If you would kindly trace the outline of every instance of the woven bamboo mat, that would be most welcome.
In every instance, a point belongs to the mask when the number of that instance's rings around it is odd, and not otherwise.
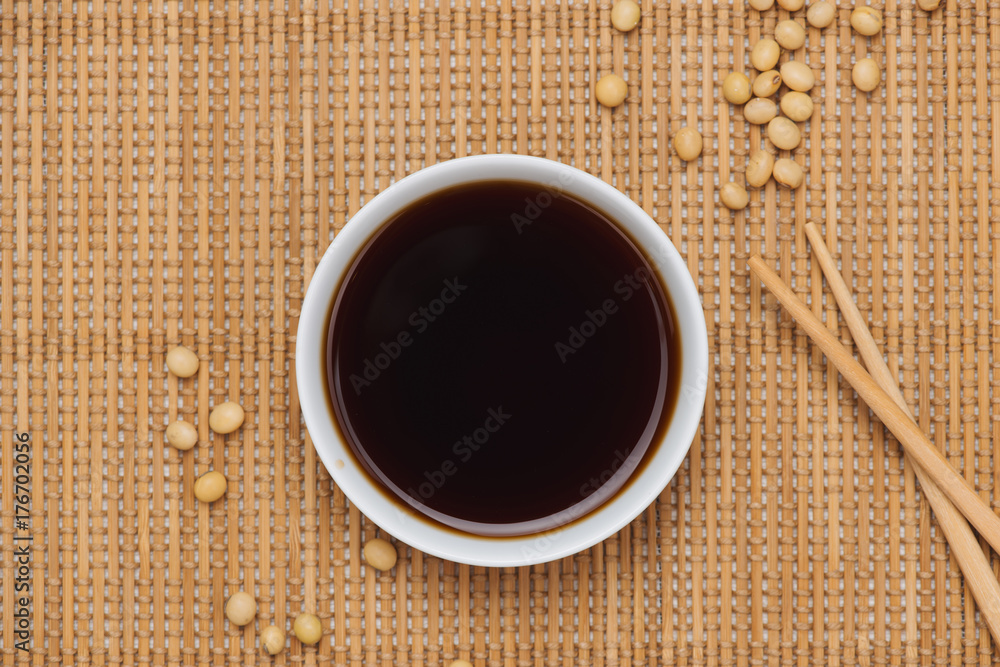
[[[910,1],[886,0],[884,33],[871,41],[854,38],[844,5],[834,27],[810,31],[800,56],[817,72],[816,111],[794,156],[808,169],[804,188],[752,191],[750,208],[736,216],[716,204],[716,186],[741,171],[762,134],[718,98],[719,72],[744,68],[749,44],[788,13],[750,11],[744,2],[644,2],[641,27],[626,37],[610,29],[610,2],[501,2],[499,7],[292,2],[0,0],[0,413],[2,417],[0,608],[2,664],[250,665],[272,661],[258,651],[256,633],[270,621],[285,627],[303,607],[315,607],[328,631],[316,650],[291,643],[275,664],[438,665],[462,656],[480,665],[690,665],[993,664],[1000,662],[899,448],[746,270],[745,258],[759,251],[827,318],[835,313],[800,227],[806,219],[829,223],[825,231],[924,429],[995,506],[1000,464],[990,445],[1000,431],[994,387],[1000,380],[1000,235],[992,223],[1000,214],[1000,1],[950,0],[929,16]],[[401,563],[386,575],[362,566],[360,547],[379,530],[349,505],[319,463],[301,418],[294,385],[295,329],[308,279],[328,243],[353,212],[395,179],[433,162],[484,152],[516,152],[558,159],[601,176],[641,203],[679,247],[703,294],[712,352],[710,387],[702,431],[679,475],[654,505],[618,535],[575,557],[528,569],[461,567],[400,546]],[[213,436],[206,427],[209,405],[229,398],[247,407],[248,423],[233,437]],[[594,105],[591,84],[604,72],[620,71],[631,84],[627,105],[613,112]],[[223,601],[239,587],[256,592],[257,622],[240,631],[223,620]],[[165,350],[178,342],[194,348],[203,362],[198,378],[181,382],[164,371]],[[190,480],[211,466],[233,480],[222,503],[196,504]],[[202,440],[189,455],[164,447],[164,426],[179,415],[198,423]],[[884,66],[884,83],[867,98],[851,86],[851,64],[868,51]],[[679,162],[668,138],[685,123],[699,125],[707,143],[701,161]],[[27,504],[17,493],[16,433],[31,438]],[[27,654],[14,647],[22,607],[31,618]]]

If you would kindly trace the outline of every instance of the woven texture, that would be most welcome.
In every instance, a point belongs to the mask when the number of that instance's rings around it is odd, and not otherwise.
[[[817,72],[816,110],[793,157],[806,167],[805,187],[753,190],[747,211],[734,214],[716,204],[719,182],[741,178],[750,149],[765,141],[719,94],[717,82],[731,67],[744,71],[750,44],[789,13],[751,11],[744,2],[644,2],[641,26],[625,36],[610,28],[610,2],[525,2],[421,9],[421,4],[298,2],[0,0],[0,411],[2,418],[0,613],[2,664],[247,665],[271,661],[257,650],[257,631],[271,621],[285,628],[303,607],[316,608],[327,632],[316,649],[292,642],[275,664],[438,665],[462,656],[480,665],[679,665],[1000,664],[999,658],[897,445],[747,271],[744,260],[758,251],[849,341],[801,230],[803,220],[819,221],[924,430],[993,505],[1000,463],[991,446],[1000,429],[992,387],[1000,381],[1000,237],[991,222],[1000,216],[1000,3],[949,0],[934,14],[886,0],[884,32],[870,40],[852,34],[845,4],[830,29],[811,29],[799,55]],[[348,216],[396,179],[435,161],[492,151],[540,155],[580,167],[616,185],[649,212],[679,248],[703,295],[712,355],[703,429],[675,480],[649,509],[616,536],[575,557],[526,569],[489,569],[456,565],[403,547],[396,570],[382,574],[362,566],[361,545],[379,531],[348,503],[320,464],[302,421],[294,384],[295,333],[303,296],[319,257]],[[31,653],[14,649],[18,536],[30,535]],[[30,527],[15,531],[14,438],[17,431],[31,434]],[[595,105],[592,83],[609,70],[621,73],[631,85],[627,103],[613,112]],[[209,407],[228,398],[243,403],[248,423],[231,437],[207,429]],[[255,592],[258,621],[241,630],[223,620],[223,600],[240,588]],[[165,372],[165,351],[179,342],[195,349],[203,364],[197,378],[181,381]],[[211,467],[232,481],[224,499],[209,506],[195,502],[191,480]],[[678,160],[668,139],[685,124],[700,126],[707,148],[696,163]],[[851,63],[867,52],[884,66],[883,84],[868,96],[851,84]],[[197,424],[202,440],[184,456],[164,445],[164,427],[179,416]]]

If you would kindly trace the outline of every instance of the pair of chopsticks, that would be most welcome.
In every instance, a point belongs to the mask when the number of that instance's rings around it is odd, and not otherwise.
[[[912,463],[918,479],[974,597],[994,640],[1000,643],[1000,585],[970,526],[970,521],[995,551],[1000,552],[1000,519],[918,427],[859,310],[818,228],[811,221],[803,228],[866,367],[867,371],[771,268],[756,254],[748,262],[749,268],[773,294],[810,338],[822,351],[902,445]]]

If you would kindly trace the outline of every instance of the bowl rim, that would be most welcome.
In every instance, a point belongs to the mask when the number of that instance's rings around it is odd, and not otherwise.
[[[580,552],[614,534],[644,511],[670,483],[687,454],[700,426],[708,382],[708,343],[704,312],[699,294],[685,262],[665,233],[640,206],[609,184],[579,169],[544,158],[506,154],[460,157],[420,169],[389,186],[363,206],[337,234],[316,267],[302,303],[296,336],[295,369],[299,401],[309,438],[333,480],[366,517],[395,538],[426,553],[461,563],[483,566],[523,566],[547,562]],[[562,526],[529,535],[492,537],[462,532],[433,522],[376,487],[372,479],[357,464],[335,425],[328,405],[324,365],[315,359],[322,359],[329,309],[336,290],[359,249],[395,212],[428,194],[460,184],[494,179],[527,181],[567,192],[598,207],[623,227],[649,260],[673,304],[680,334],[682,369],[672,418],[652,457],[627,487],[591,512]]]

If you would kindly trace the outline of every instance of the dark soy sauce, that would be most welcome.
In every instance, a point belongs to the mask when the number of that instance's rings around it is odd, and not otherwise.
[[[380,229],[356,256],[338,291],[331,313],[326,363],[330,396],[340,430],[362,466],[385,490],[432,519],[459,530],[488,535],[524,534],[571,522],[616,494],[662,434],[676,403],[682,353],[670,302],[652,268],[636,246],[606,215],[567,195],[522,182],[492,181],[460,186],[431,195],[406,208]]]

